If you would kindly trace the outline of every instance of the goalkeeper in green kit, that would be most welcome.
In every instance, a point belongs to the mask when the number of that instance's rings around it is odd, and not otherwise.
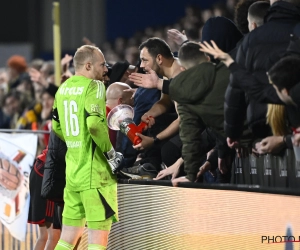
[[[87,223],[89,244],[87,249],[106,249],[108,238],[112,223],[118,220],[117,214],[118,210],[117,197],[117,183],[115,173],[121,165],[123,159],[123,155],[115,151],[110,143],[106,118],[105,99],[105,86],[101,81],[108,71],[104,56],[99,48],[89,45],[85,45],[77,49],[74,58],[75,75],[70,78],[62,84],[57,92],[53,109],[53,113],[52,126],[54,131],[61,139],[65,141],[67,146],[66,161],[66,185],[64,191],[64,195],[63,226],[61,236],[55,250],[69,249],[73,249],[78,239],[82,234],[86,222]]]

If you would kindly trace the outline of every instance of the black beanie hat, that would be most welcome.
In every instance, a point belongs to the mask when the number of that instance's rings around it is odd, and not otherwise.
[[[224,17],[219,16],[217,17],[213,17],[208,19],[206,23],[204,24],[202,32],[202,37],[201,42],[205,41],[211,44],[210,41],[213,40],[221,50],[227,53],[234,49],[239,40],[243,37],[242,33],[238,30],[237,26],[230,20],[229,19]]]

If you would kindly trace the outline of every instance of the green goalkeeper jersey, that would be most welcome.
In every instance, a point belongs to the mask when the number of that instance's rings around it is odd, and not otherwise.
[[[73,191],[81,191],[94,188],[100,189],[102,194],[107,201],[116,196],[116,177],[113,175],[109,165],[103,153],[109,151],[112,147],[109,139],[107,121],[106,122],[105,88],[104,84],[100,81],[93,80],[82,76],[73,76],[62,84],[56,94],[53,110],[53,115],[52,126],[55,133],[66,142],[67,147],[66,160],[66,187]],[[110,203],[112,208],[116,207]]]

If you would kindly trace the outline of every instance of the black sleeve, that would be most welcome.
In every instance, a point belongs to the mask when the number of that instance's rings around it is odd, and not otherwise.
[[[232,77],[232,87],[241,88],[247,95],[250,99],[260,103],[283,104],[278,96],[274,87],[269,83],[265,72],[255,72],[253,75],[244,69],[236,63],[232,63],[229,67]]]
[[[163,80],[162,93],[169,95],[169,87],[171,80],[172,79],[168,80]]]
[[[239,139],[241,136],[243,132],[244,128],[244,122],[246,118],[247,105],[245,97],[245,93],[240,89],[232,86],[232,78],[227,88],[225,93],[224,116],[224,129],[227,137],[229,137],[232,139]]]
[[[48,151],[44,168],[44,173],[42,185],[41,196],[44,198],[55,201],[63,201],[63,192],[65,185],[65,169],[66,165],[65,160],[65,156],[67,148],[65,143],[52,131],[50,134],[50,137],[48,147]]]
[[[284,140],[287,148],[289,149],[293,149],[292,136],[294,135],[290,134],[284,137],[286,138]]]
[[[224,129],[227,137],[229,137],[232,139],[239,139],[242,135],[244,128],[244,122],[246,118],[247,104],[246,100],[245,93],[239,86],[239,84],[235,82],[236,78],[235,79],[231,73],[230,77],[230,81],[225,94],[224,115],[225,113],[224,120]],[[239,47],[237,51],[236,62],[240,65],[245,66],[246,55],[245,50],[247,50],[247,37],[245,37],[243,41]]]
[[[210,155],[207,160],[209,163],[210,161],[211,166],[211,170],[214,170],[218,168],[218,150],[215,148],[213,152]]]

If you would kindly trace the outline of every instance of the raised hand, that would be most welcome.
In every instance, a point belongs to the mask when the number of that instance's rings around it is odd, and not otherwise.
[[[66,54],[65,55],[61,60],[61,64],[63,72],[61,73],[63,73],[67,72],[71,61],[72,61],[73,57],[73,56]]]
[[[179,46],[184,42],[189,39],[187,37],[185,34],[185,31],[183,30],[182,34],[179,30],[175,29],[171,29],[167,31],[168,38],[173,41]]]
[[[205,53],[207,53],[213,56],[215,60],[216,59],[217,59],[223,62],[227,67],[234,62],[230,55],[224,52],[220,49],[219,48],[214,41],[211,41],[212,45],[212,47],[208,42],[204,41],[203,43],[199,43],[200,47],[201,47],[200,50],[201,51]]]
[[[96,46],[96,44],[90,41],[87,37],[83,37],[82,42],[85,44],[83,45],[87,45]]]
[[[29,75],[31,79],[31,81],[35,82],[42,85],[46,88],[48,87],[49,83],[47,81],[40,72],[41,71],[39,71],[34,68],[30,68],[28,74],[29,72]]]

